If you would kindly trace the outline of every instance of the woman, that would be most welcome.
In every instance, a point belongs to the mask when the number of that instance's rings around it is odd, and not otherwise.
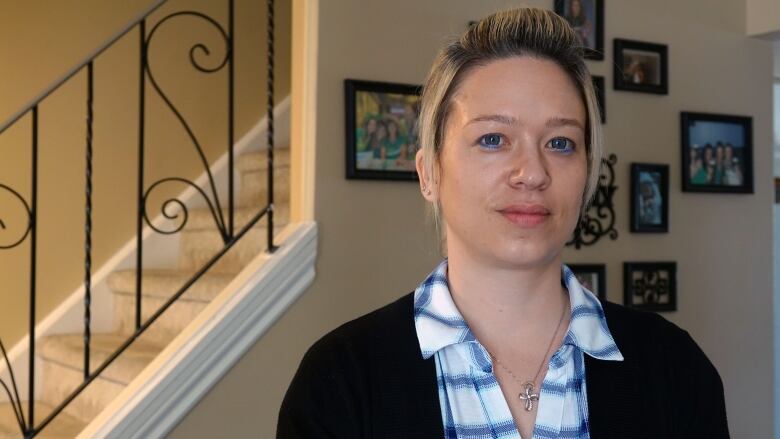
[[[444,232],[447,257],[412,294],[347,324],[323,337],[307,352],[281,406],[277,433],[279,438],[363,438],[510,437],[719,438],[728,436],[722,386],[718,373],[687,333],[656,315],[629,310],[610,303],[600,304],[561,262],[561,253],[596,188],[602,151],[599,115],[595,95],[576,34],[561,17],[541,9],[519,9],[496,13],[471,26],[462,38],[441,50],[424,86],[420,119],[421,150],[416,156],[422,195],[430,203],[437,226]]]

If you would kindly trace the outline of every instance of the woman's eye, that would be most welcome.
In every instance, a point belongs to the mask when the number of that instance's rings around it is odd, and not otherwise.
[[[551,140],[549,144],[552,150],[563,152],[573,152],[575,145],[571,140],[562,137],[558,137]]]
[[[486,148],[495,149],[502,145],[502,136],[499,134],[492,133],[494,134],[488,134],[481,137],[479,141],[480,145]]]

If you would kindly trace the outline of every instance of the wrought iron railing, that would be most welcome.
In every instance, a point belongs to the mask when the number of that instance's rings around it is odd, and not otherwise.
[[[235,15],[234,0],[227,0],[227,29],[215,19],[198,11],[186,10],[171,13],[156,21],[147,33],[147,26],[152,14],[168,0],[159,0],[138,17],[24,107],[0,125],[0,135],[29,116],[31,123],[31,186],[29,199],[13,188],[0,182],[0,190],[8,193],[24,207],[28,221],[22,236],[7,243],[0,242],[0,250],[11,249],[28,242],[30,247],[28,404],[26,414],[6,348],[0,339],[0,350],[9,372],[10,383],[0,379],[0,385],[9,399],[21,432],[26,439],[39,433],[145,331],[240,239],[263,218],[267,218],[267,248],[271,253],[277,248],[273,243],[274,205],[274,73],[274,0],[267,0],[267,47],[266,51],[267,75],[267,204],[238,231],[235,223],[234,164],[235,73],[234,28]],[[84,370],[82,383],[40,422],[35,422],[36,295],[38,211],[38,170],[39,106],[53,93],[82,72],[86,72],[86,158],[84,268]],[[99,56],[134,31],[138,32],[139,88],[136,258],[135,331],[94,370],[90,370],[92,286],[92,230],[94,83],[94,63]],[[205,44],[195,44],[190,48],[189,59],[192,66],[201,73],[211,74],[227,68],[227,148],[228,162],[226,218],[215,180],[201,145],[192,128],[156,80],[149,61],[149,48],[157,31],[167,23],[182,16],[204,21],[218,31],[225,45],[225,55],[216,67],[206,67],[197,62],[196,51],[207,55],[211,53]],[[142,318],[143,229],[145,225],[162,234],[179,233],[187,223],[188,209],[185,203],[177,198],[169,198],[163,203],[162,213],[169,220],[181,219],[180,224],[171,230],[163,230],[153,223],[148,214],[147,204],[151,193],[162,184],[177,182],[190,186],[201,196],[211,212],[224,246],[156,311],[147,320]],[[145,181],[146,113],[147,79],[151,87],[162,99],[186,132],[196,151],[207,175],[208,187],[203,189],[189,179],[181,177],[166,177],[147,185]],[[169,215],[168,206],[178,206],[179,214]],[[0,216],[0,231],[7,228]]]

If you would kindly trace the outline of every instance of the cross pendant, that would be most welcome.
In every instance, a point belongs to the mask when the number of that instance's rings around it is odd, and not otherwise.
[[[534,384],[531,382],[527,382],[523,384],[524,388],[524,392],[519,394],[520,399],[525,402],[525,410],[529,412],[534,409],[534,401],[539,401],[539,394],[534,392]]]

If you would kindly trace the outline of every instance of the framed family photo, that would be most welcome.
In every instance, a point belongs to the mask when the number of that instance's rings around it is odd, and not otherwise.
[[[598,297],[598,299],[602,302],[606,300],[606,266],[603,264],[566,264],[577,278],[581,285],[586,288]]]
[[[675,311],[677,306],[676,289],[677,284],[676,262],[624,262],[624,305],[633,308],[651,311]]]
[[[630,213],[631,219],[631,231],[638,233],[661,233],[668,232],[669,200],[669,165],[647,164],[632,163],[631,168],[631,209]]]
[[[614,39],[614,66],[613,73],[614,89],[619,90],[668,95],[668,50],[667,45],[621,39]]]
[[[585,50],[585,58],[595,60],[604,60],[603,42],[604,28],[604,0],[554,0],[554,11],[568,22],[578,35],[582,43]]]
[[[753,167],[752,118],[743,116],[681,112],[682,173],[683,191],[692,192],[754,193]]]
[[[417,122],[419,113],[420,93],[420,86],[347,79],[345,83],[346,118],[346,178],[354,179],[416,180],[415,155],[419,147]]]

